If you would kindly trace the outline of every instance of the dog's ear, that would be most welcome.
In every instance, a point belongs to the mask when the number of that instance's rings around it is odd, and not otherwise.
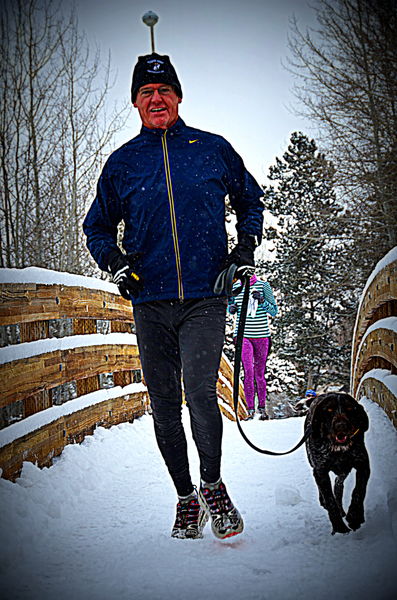
[[[348,394],[344,394],[349,410],[354,410],[354,422],[360,430],[362,432],[368,431],[369,426],[369,420],[366,412],[362,405],[351,396]]]
[[[312,429],[312,437],[321,437],[323,427],[324,419],[323,417],[324,413],[324,401],[326,394],[319,396],[313,400],[309,409],[311,429]]]

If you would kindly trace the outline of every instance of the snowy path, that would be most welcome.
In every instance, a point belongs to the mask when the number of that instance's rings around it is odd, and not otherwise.
[[[363,400],[372,424],[366,437],[372,470],[366,502],[367,523],[358,531],[345,536],[331,536],[329,519],[318,503],[315,484],[303,448],[286,457],[265,457],[254,452],[240,438],[235,424],[225,420],[223,474],[232,497],[244,515],[246,528],[243,534],[228,541],[215,540],[208,525],[202,540],[176,540],[169,537],[175,509],[175,494],[154,442],[151,418],[146,415],[132,424],[124,424],[108,430],[99,429],[81,445],[68,446],[52,468],[41,470],[27,462],[17,484],[0,479],[2,549],[0,558],[2,599],[7,600],[112,600],[222,600],[334,600],[392,600],[397,587],[397,433],[377,405]],[[263,422],[256,421],[243,424],[255,443],[276,450],[288,449],[299,439],[303,428],[303,418]],[[198,474],[197,456],[190,439],[192,473]],[[350,475],[346,488],[350,492],[352,480]]]

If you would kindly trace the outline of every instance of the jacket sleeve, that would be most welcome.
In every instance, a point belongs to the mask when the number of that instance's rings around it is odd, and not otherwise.
[[[278,314],[278,308],[270,284],[267,282],[263,282],[263,291],[264,299],[263,306],[267,313],[274,317]]]
[[[122,215],[120,201],[111,181],[108,164],[107,162],[98,181],[96,196],[87,214],[83,224],[83,229],[87,239],[87,246],[92,256],[102,271],[109,271],[108,267],[107,258],[111,250],[117,249],[117,226],[122,219]]]
[[[225,140],[225,151],[227,171],[226,178],[226,185],[228,192],[231,205],[236,212],[237,222],[236,227],[238,235],[245,234],[252,236],[256,236],[260,242],[262,236],[264,203],[262,199],[265,194],[251,174],[246,169],[242,159],[235,151],[229,143]]]

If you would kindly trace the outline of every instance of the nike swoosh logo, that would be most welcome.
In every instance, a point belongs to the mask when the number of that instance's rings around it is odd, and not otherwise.
[[[193,139],[195,140],[189,140],[189,144],[191,144],[198,141],[198,139]]]

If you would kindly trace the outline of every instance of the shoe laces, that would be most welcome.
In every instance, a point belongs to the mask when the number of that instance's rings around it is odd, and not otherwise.
[[[176,510],[176,514],[175,527],[181,528],[185,528],[186,526],[187,517],[188,511],[188,504],[179,502],[177,504]]]
[[[226,490],[225,486],[222,481],[217,488],[212,489],[204,487],[202,490],[203,495],[209,507],[212,514],[228,514],[234,507]]]
[[[186,522],[187,526],[197,524],[198,522],[200,510],[200,505],[197,499],[198,498],[194,498],[187,504],[186,509]]]

